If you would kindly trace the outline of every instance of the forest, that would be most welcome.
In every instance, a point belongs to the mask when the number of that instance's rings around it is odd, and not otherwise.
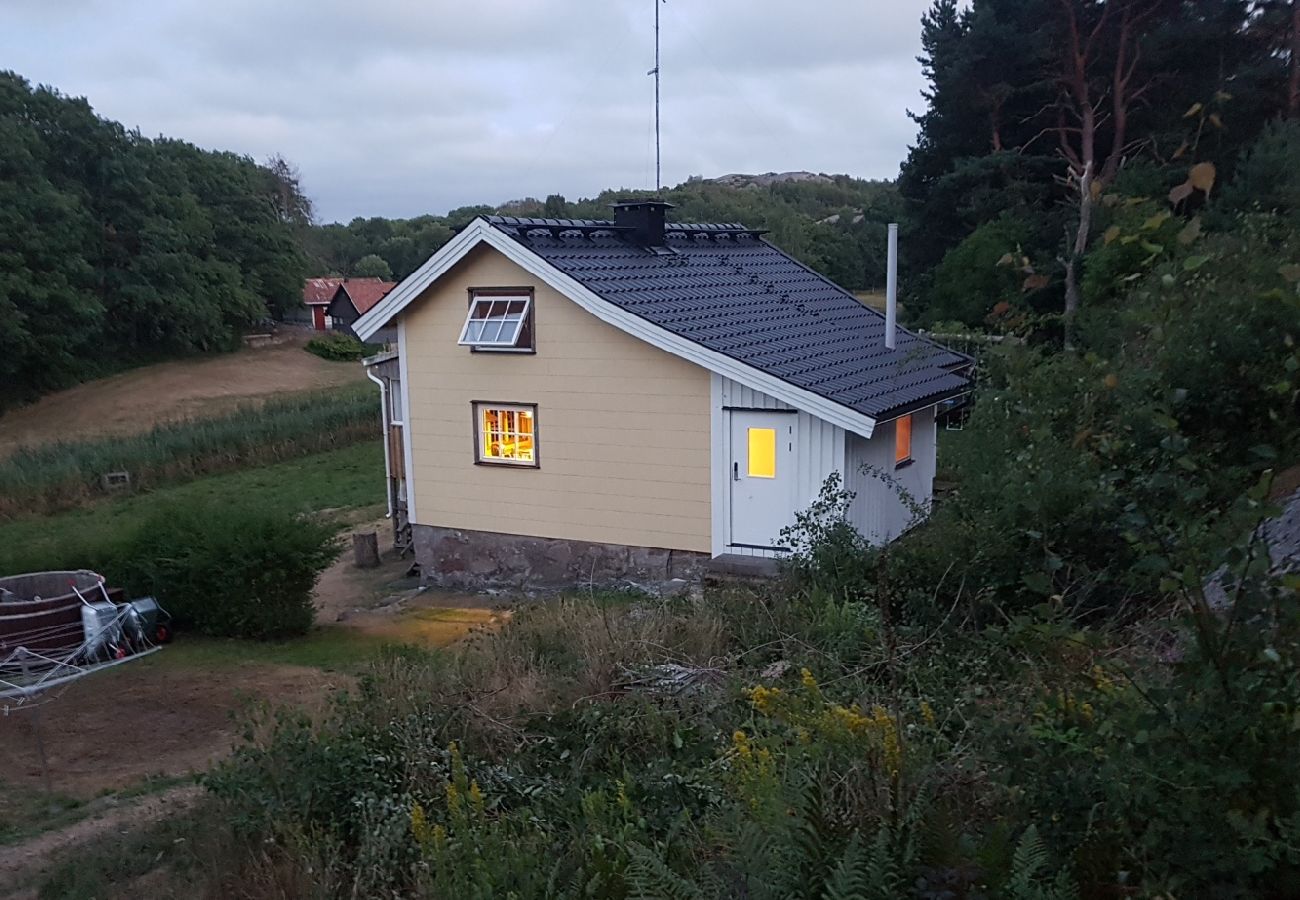
[[[96,115],[86,100],[67,98],[51,88],[34,88],[16,73],[0,71],[0,356],[0,408],[84,380],[162,358],[232,349],[250,326],[299,302],[306,265],[300,235],[307,216],[280,160],[264,166],[234,154],[205,151],[177,139],[149,139]]]

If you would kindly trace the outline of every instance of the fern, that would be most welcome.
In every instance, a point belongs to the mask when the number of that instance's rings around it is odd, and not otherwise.
[[[625,873],[630,899],[635,900],[705,900],[705,896],[696,885],[674,872],[655,851],[640,844],[630,844],[626,847],[630,861]]]
[[[855,832],[831,873],[822,894],[822,900],[868,900],[871,883],[868,873],[869,859],[858,834]]]
[[[870,896],[871,900],[891,900],[901,894],[901,881],[896,860],[891,850],[891,834],[888,826],[881,824],[872,845],[869,866],[869,872],[872,886]]]
[[[1031,824],[1022,836],[1013,855],[1011,872],[1005,887],[1005,900],[1076,900],[1078,892],[1066,869],[1059,870],[1049,881],[1044,875],[1051,862],[1050,854],[1035,826]]]

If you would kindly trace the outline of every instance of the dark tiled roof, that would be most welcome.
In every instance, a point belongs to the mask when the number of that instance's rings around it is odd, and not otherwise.
[[[668,223],[664,248],[652,249],[634,244],[609,222],[489,216],[487,221],[608,302],[689,340],[873,418],[885,418],[949,398],[968,389],[968,380],[952,370],[969,362],[968,358],[899,327],[894,350],[884,347],[884,316],[740,225],[693,225]]]

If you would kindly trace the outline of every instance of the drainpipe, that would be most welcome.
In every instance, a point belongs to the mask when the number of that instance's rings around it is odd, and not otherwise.
[[[896,340],[897,300],[898,236],[898,224],[890,223],[887,230],[888,238],[887,273],[885,332],[885,346],[889,349],[895,349]]]
[[[380,390],[385,472],[387,512],[387,517],[392,518],[395,514],[389,456],[390,427],[389,414],[389,405],[387,399],[387,388],[385,382],[373,374],[370,369],[366,367],[366,375],[368,379],[377,384]]]

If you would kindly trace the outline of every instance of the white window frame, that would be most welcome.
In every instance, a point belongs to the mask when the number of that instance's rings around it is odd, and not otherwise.
[[[485,294],[472,296],[466,319],[458,340],[458,345],[470,347],[477,350],[515,350],[524,332],[531,311],[532,295],[523,292],[516,294]],[[509,305],[523,303],[522,312],[515,314],[507,312]],[[496,335],[490,340],[483,340],[486,330],[495,325]],[[471,329],[476,324],[480,326],[477,339],[470,338]],[[499,305],[505,308],[496,317],[492,317],[493,309]],[[476,316],[481,306],[486,306],[486,312]]]
[[[536,404],[510,403],[491,401],[472,401],[471,405],[474,431],[474,455],[476,464],[485,465],[499,465],[515,467],[536,468],[540,466],[540,453],[538,419],[538,409]],[[532,459],[516,459],[493,456],[487,454],[488,438],[484,425],[485,413],[491,411],[499,413],[525,413],[532,418]],[[517,435],[525,433],[517,430],[509,433]]]

